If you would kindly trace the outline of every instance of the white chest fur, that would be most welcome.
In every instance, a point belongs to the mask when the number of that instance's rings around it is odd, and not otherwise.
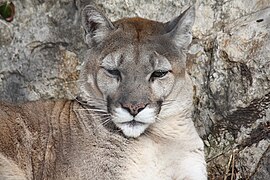
[[[127,164],[128,169],[123,173],[124,179],[133,180],[176,180],[174,179],[181,180],[187,179],[192,180],[203,180],[207,179],[205,162],[204,160],[203,149],[194,147],[195,148],[185,148],[185,143],[181,144],[181,142],[171,141],[170,142],[162,141],[156,142],[147,138],[148,137],[143,137],[130,148],[128,153],[129,161]]]

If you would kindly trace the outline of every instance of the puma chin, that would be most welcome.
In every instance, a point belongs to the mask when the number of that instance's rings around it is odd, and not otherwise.
[[[141,135],[148,127],[150,125],[155,122],[156,117],[156,113],[154,108],[147,107],[142,110],[137,114],[134,116],[130,114],[127,110],[122,108],[123,107],[117,107],[119,108],[115,108],[113,112],[113,116],[112,120],[118,128],[120,128],[124,134],[128,137],[133,137],[135,138]]]
[[[151,124],[155,123],[161,108],[161,101],[159,101],[155,103],[147,103],[143,104],[143,103],[139,104],[135,101],[136,102],[132,101],[132,103],[121,103],[121,99],[116,101],[119,103],[113,103],[110,101],[108,101],[108,107],[109,112],[111,115],[111,119],[114,124],[122,131],[125,136],[130,137],[136,138],[140,136]]]

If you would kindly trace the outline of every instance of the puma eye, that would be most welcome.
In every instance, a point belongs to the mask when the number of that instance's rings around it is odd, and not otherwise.
[[[157,78],[161,78],[165,76],[169,71],[165,71],[160,70],[156,71],[155,71],[152,73],[150,78],[153,79]]]
[[[105,69],[108,74],[114,77],[121,77],[121,74],[119,70],[115,69]]]

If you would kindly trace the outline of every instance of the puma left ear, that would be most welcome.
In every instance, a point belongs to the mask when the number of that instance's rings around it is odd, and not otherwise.
[[[82,12],[82,23],[86,33],[85,42],[90,46],[96,45],[102,42],[107,36],[114,28],[114,27],[111,21],[97,9],[93,6],[91,5],[89,5],[85,7]]]
[[[194,23],[195,17],[195,7],[193,6],[191,6],[181,14],[181,15],[166,23],[165,24],[165,28],[169,37],[174,43],[178,48],[186,49],[191,42],[192,40],[192,27]]]

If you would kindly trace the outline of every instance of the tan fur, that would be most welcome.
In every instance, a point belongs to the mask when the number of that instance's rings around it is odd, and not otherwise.
[[[88,116],[87,112],[80,112],[81,106],[75,101],[58,101],[56,102],[37,102],[29,103],[14,107],[5,104],[1,104],[0,147],[0,151],[4,156],[9,157],[13,162],[1,159],[0,173],[0,177],[5,175],[2,172],[7,170],[1,168],[8,166],[14,168],[8,170],[10,172],[14,171],[14,176],[19,175],[17,168],[9,165],[14,162],[21,168],[24,173],[24,177],[28,179],[107,179],[111,179],[111,175],[114,175],[113,179],[118,179],[117,173],[121,167],[121,148],[123,148],[126,140],[120,136],[113,136],[108,132],[100,130],[94,131],[98,125],[99,121],[89,121],[94,115]],[[115,168],[110,170],[106,169],[111,166]],[[76,115],[79,111],[81,115]]]
[[[162,23],[139,18],[122,19],[113,23],[97,9],[88,5],[82,13],[84,27],[86,31],[85,39],[90,48],[86,53],[84,63],[79,82],[79,86],[81,91],[77,100],[40,101],[14,105],[0,102],[0,179],[55,179],[59,180],[88,179],[133,180],[141,179],[146,180],[199,179],[206,180],[206,164],[204,159],[203,144],[195,129],[192,120],[192,83],[188,75],[185,71],[186,65],[184,52],[191,40],[190,32],[194,19],[194,9],[192,8],[168,23]],[[161,76],[157,75],[160,71],[165,73]]]

